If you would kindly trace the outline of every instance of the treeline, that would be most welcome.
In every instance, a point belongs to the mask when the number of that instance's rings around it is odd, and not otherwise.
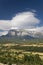
[[[35,46],[36,47],[32,46],[22,46],[16,45],[18,46],[13,46],[10,48],[15,49],[20,50],[18,49],[28,51],[32,52],[30,51],[35,52],[43,52],[43,47],[39,47]]]
[[[31,46],[20,46],[20,43],[19,45],[11,46],[3,46],[3,44],[1,44],[0,47],[0,51],[6,49],[4,50],[8,50],[12,49],[13,51],[13,49],[26,51],[29,52],[43,52],[43,47]]]

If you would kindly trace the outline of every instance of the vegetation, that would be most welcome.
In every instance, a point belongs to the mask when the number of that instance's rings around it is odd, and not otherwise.
[[[12,54],[9,52],[8,51],[6,55],[6,53],[3,54],[5,55],[1,54],[0,59],[0,63],[11,65],[13,64],[20,65],[43,65],[43,63],[41,59],[38,54],[34,55],[30,54],[31,55],[21,54],[22,55],[24,56],[20,57],[19,58],[20,55],[20,51],[18,54],[17,52],[13,54],[12,52]]]
[[[6,64],[9,65],[15,64],[16,65],[43,65],[43,39],[33,39],[25,40],[21,39],[17,38],[19,39],[15,38],[15,40],[13,37],[9,38],[4,37],[5,38],[1,37],[3,38],[0,38],[0,63]],[[41,54],[42,52],[42,56]]]
[[[2,36],[0,39],[0,43],[3,43],[1,44],[6,43],[31,43],[29,44],[33,43],[31,44],[35,43],[33,44],[42,43],[43,43],[43,38],[38,38],[30,39],[26,39],[25,42],[22,38],[16,37],[6,37]]]
[[[24,43],[24,44],[18,44],[16,43],[15,45],[14,43],[6,43],[6,44],[0,44],[0,63],[3,63],[3,64],[8,64],[8,65],[16,64],[16,65],[43,65],[43,59],[41,59],[40,54],[33,54],[33,52],[36,52],[36,51],[41,53],[43,53],[43,47],[41,47],[43,45],[43,43],[39,45],[39,44],[36,44],[34,45],[34,44],[29,44],[27,43],[27,44]],[[28,52],[30,52],[29,54]],[[42,50],[40,51],[40,50]],[[35,46],[36,45],[36,46]],[[25,52],[26,52],[26,53]]]

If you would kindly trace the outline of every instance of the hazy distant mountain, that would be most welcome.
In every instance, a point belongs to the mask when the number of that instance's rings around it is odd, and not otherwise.
[[[32,39],[33,37],[28,34],[25,30],[21,30],[20,28],[20,30],[16,29],[12,29],[10,30],[9,30],[7,35],[4,35],[0,37],[1,38],[5,38],[3,37],[7,38],[11,38],[18,39],[16,38],[23,39]]]
[[[39,41],[42,42],[43,42],[43,33],[40,32],[30,31],[18,29],[11,29],[9,30],[7,35],[4,35],[0,36],[0,43],[16,43],[14,42],[19,43],[23,43],[21,42],[29,40],[31,43],[31,41],[36,42],[38,41],[39,43]]]
[[[2,37],[8,37],[21,38],[28,39],[39,38],[43,38],[43,33],[42,32],[30,31],[19,29],[11,29],[9,30],[7,35],[1,36]]]

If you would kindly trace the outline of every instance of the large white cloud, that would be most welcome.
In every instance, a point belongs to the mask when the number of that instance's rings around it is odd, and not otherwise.
[[[17,14],[11,19],[13,20],[0,20],[0,29],[4,30],[8,30],[12,28],[17,28],[18,30],[18,28],[22,29],[20,28],[24,29],[23,28],[28,29],[32,28],[30,29],[35,28],[35,30],[38,29],[36,30],[40,29],[39,30],[43,28],[43,27],[39,27],[41,28],[38,27],[37,29],[36,25],[39,25],[40,23],[40,21],[36,16],[35,12],[22,12]],[[7,32],[3,32],[2,35],[4,33],[5,34]],[[1,32],[0,34],[1,35]]]
[[[23,13],[18,13],[14,18],[13,16],[12,22],[12,26],[18,27],[21,28],[28,28],[32,26],[36,26],[35,25],[40,23],[40,20],[39,19],[35,17],[35,13],[29,12],[21,12]]]
[[[39,19],[35,17],[35,13],[31,12],[24,12],[16,14],[16,16],[11,19],[13,20],[0,20],[0,29],[7,29],[7,30],[11,28],[12,27],[24,28],[28,28],[32,26],[34,27],[35,25],[40,23],[40,20]]]

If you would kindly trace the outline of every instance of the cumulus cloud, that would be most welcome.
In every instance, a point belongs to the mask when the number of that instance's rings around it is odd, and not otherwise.
[[[27,12],[22,12],[15,15],[12,19],[13,20],[0,20],[0,29],[3,30],[8,30],[13,28],[18,29],[29,29],[32,28],[30,29],[34,28],[38,30],[39,29],[40,31],[40,27],[38,28],[35,26],[40,24],[40,21],[36,16],[35,12],[31,12],[29,11]],[[3,32],[4,34],[8,32]],[[43,28],[42,26],[41,29]],[[0,32],[0,34],[1,34],[1,33]]]
[[[40,21],[35,15],[35,13],[31,12],[24,12],[16,14],[16,16],[11,19],[13,20],[0,20],[0,29],[7,29],[7,30],[11,28],[12,27],[24,28],[28,28],[32,26],[33,27],[37,24],[41,23],[40,22]]]
[[[14,18],[13,16],[12,22],[12,26],[18,27],[21,28],[29,28],[31,26],[35,26],[35,25],[40,23],[40,21],[37,17],[36,19],[35,13],[31,12],[21,12],[23,13],[18,13]]]

